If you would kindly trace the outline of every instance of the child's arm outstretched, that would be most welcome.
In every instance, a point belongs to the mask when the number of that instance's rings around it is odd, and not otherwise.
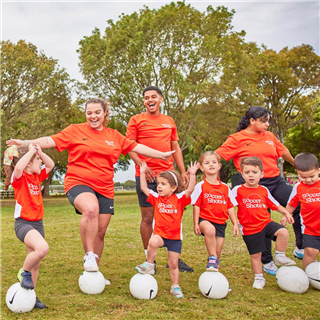
[[[285,209],[290,215],[291,217],[293,216],[291,216],[293,212],[295,209],[296,208],[290,205],[288,203]],[[288,221],[287,217],[285,216],[283,216],[280,221],[280,224],[285,226],[287,221]]]
[[[287,220],[290,224],[293,224],[294,222],[294,220],[288,209],[287,211],[288,206],[287,204],[287,208],[282,207],[281,204],[277,210],[277,211],[283,214],[283,216],[280,221],[281,226],[282,225],[286,225]],[[292,207],[293,209],[291,213],[294,211],[294,207]]]
[[[190,166],[188,165],[189,184],[185,192],[186,196],[186,198],[189,198],[193,191],[195,187],[196,181],[196,173],[200,166],[200,164],[199,163],[195,161],[193,164],[191,161]]]
[[[140,183],[141,189],[147,197],[148,197],[150,193],[150,189],[147,187],[146,176],[146,171],[148,167],[147,166],[146,162],[142,162],[140,166]]]
[[[194,232],[196,235],[201,236],[201,232],[199,224],[200,207],[199,207],[195,205],[194,204],[193,211],[193,218],[194,228]]]
[[[35,148],[37,153],[40,157],[45,165],[47,175],[52,169],[53,169],[55,165],[53,161],[49,156],[42,152],[42,151],[39,145],[35,145]]]
[[[21,157],[15,166],[14,171],[14,177],[18,180],[20,179],[22,175],[24,170],[27,166],[29,164],[30,160],[32,157],[37,151],[34,144],[30,144],[28,148],[29,151],[23,156]]]
[[[233,231],[234,237],[237,237],[239,234],[239,228],[238,226],[236,217],[234,208],[232,207],[227,210],[228,214],[228,215],[230,219],[233,224]]]

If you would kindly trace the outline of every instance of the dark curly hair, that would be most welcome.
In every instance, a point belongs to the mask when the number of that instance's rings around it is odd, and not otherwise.
[[[238,132],[245,129],[249,126],[250,122],[251,117],[252,118],[255,120],[259,119],[260,117],[263,121],[267,121],[270,116],[271,119],[271,114],[269,110],[265,108],[258,106],[252,106],[246,111],[245,116],[243,116],[240,120],[236,132]]]

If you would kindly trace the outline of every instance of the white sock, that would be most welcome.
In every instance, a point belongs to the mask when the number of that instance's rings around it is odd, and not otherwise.
[[[145,255],[147,258],[147,249],[143,250],[145,251]]]
[[[285,255],[285,252],[277,251],[276,249],[275,254],[284,255]]]
[[[263,273],[259,274],[255,274],[255,278],[264,278],[263,275]]]

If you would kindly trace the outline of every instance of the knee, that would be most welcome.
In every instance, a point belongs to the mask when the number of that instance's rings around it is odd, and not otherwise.
[[[84,218],[92,220],[98,218],[99,212],[99,206],[95,204],[88,204],[86,208],[81,212]]]
[[[36,251],[38,255],[41,259],[45,257],[48,253],[49,250],[49,246],[46,242],[46,244],[37,249]]]
[[[282,228],[278,230],[277,235],[278,236],[285,238],[289,238],[289,233],[287,229],[286,228]]]
[[[205,237],[214,238],[216,235],[216,231],[214,227],[212,228],[206,228],[203,232],[205,236]]]
[[[154,216],[154,212],[153,207],[148,207],[148,209],[144,209],[142,213],[142,218],[141,222],[145,224],[152,225]]]

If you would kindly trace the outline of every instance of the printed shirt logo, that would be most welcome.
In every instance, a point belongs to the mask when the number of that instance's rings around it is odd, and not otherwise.
[[[274,145],[273,141],[271,141],[265,140],[267,141],[264,141],[270,145]]]
[[[169,124],[162,124],[162,126],[167,128],[171,128],[171,125]]]
[[[306,193],[302,194],[302,198],[308,203],[320,202],[320,189],[318,188],[310,188]]]
[[[177,210],[175,206],[171,203],[160,203],[158,204],[159,212],[161,213],[172,214],[176,214],[177,212]]]
[[[28,183],[29,190],[32,196],[33,195],[39,195],[40,191],[40,189],[38,185],[35,185],[31,183]]]
[[[207,203],[214,204],[226,204],[226,202],[223,194],[220,190],[216,190],[212,189],[209,193],[204,193],[204,198],[207,199]]]
[[[106,143],[111,146],[114,146],[114,142],[113,141],[109,141],[105,140]]]
[[[259,194],[250,194],[247,198],[243,198],[242,201],[244,205],[245,203],[246,208],[252,209],[259,208],[264,208],[266,207],[264,203],[263,204],[263,200]]]

